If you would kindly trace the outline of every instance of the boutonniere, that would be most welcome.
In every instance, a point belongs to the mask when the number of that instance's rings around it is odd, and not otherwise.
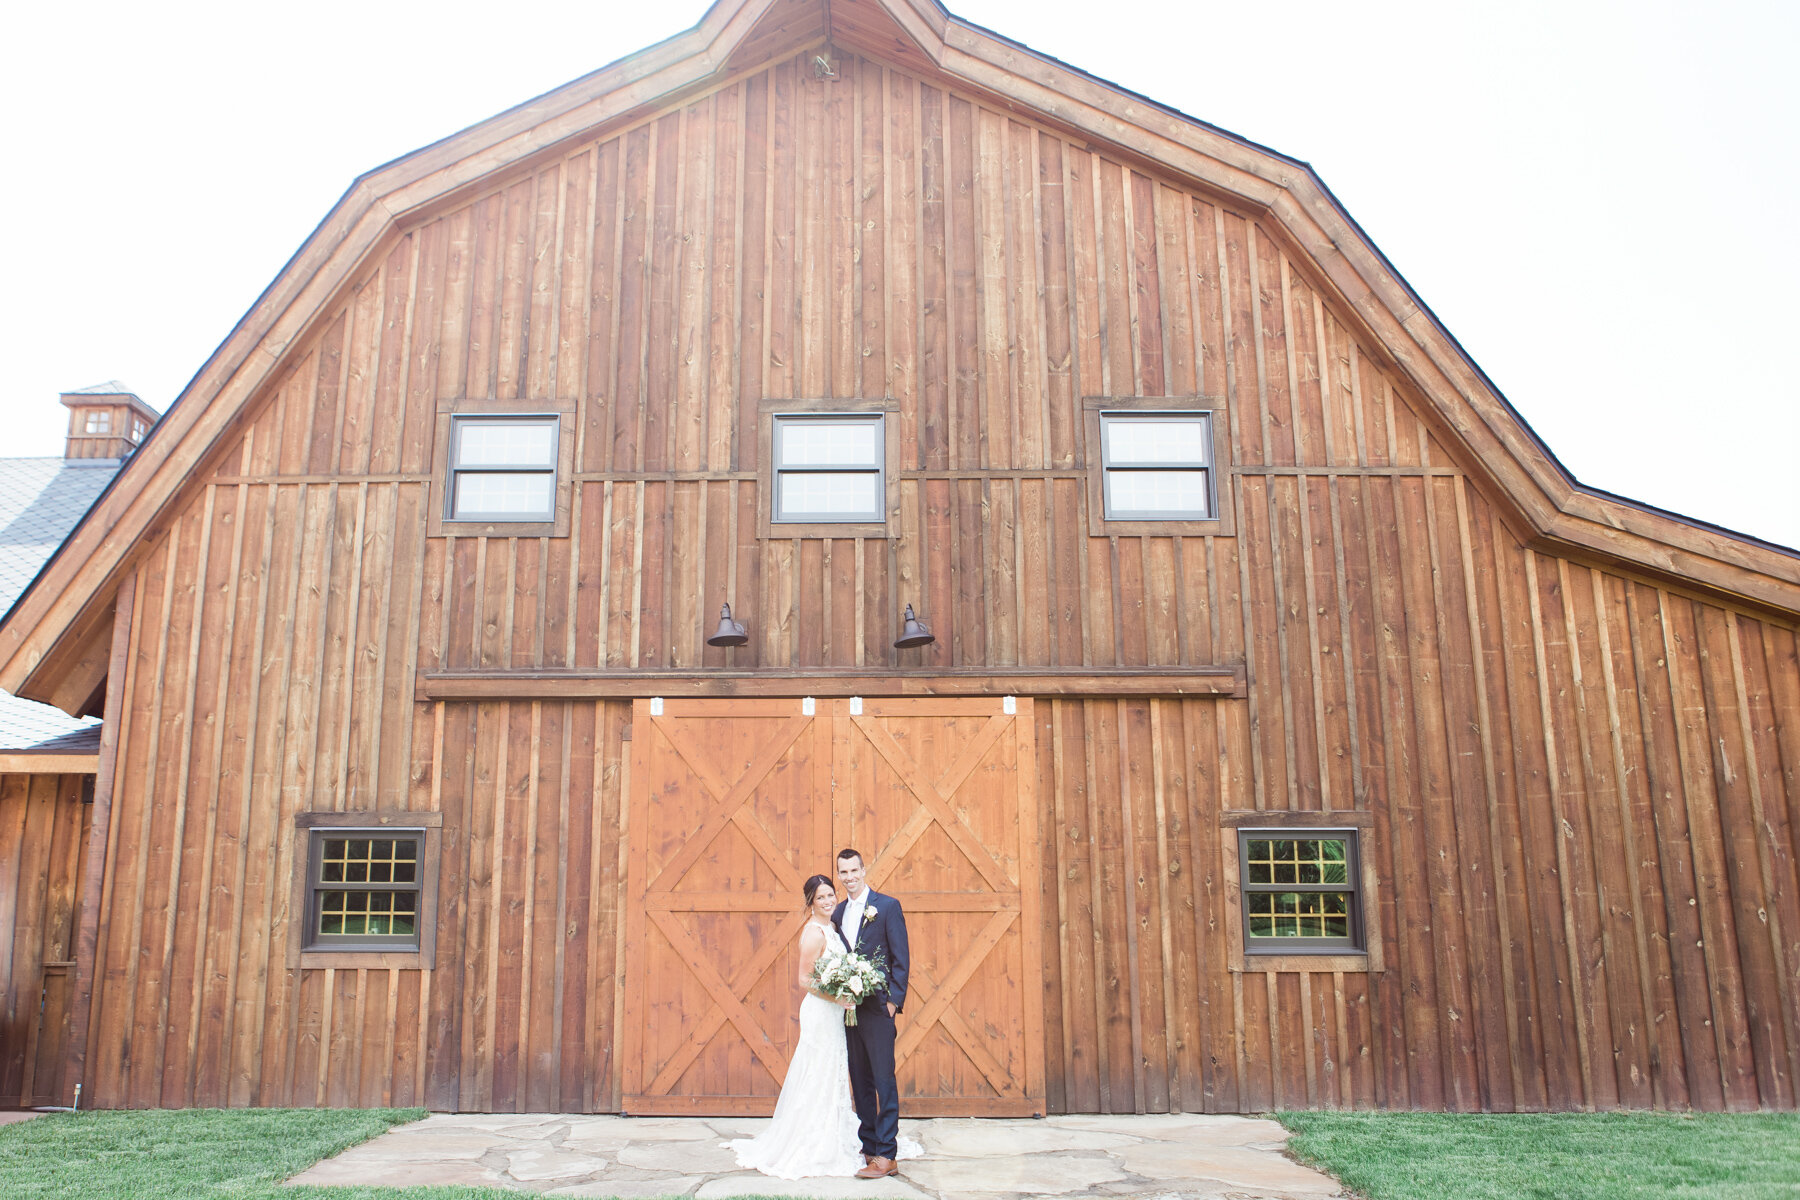
[[[873,906],[865,907],[863,918],[863,922],[866,924],[876,919],[877,911]]]

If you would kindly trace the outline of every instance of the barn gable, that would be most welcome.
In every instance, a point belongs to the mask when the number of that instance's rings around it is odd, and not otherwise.
[[[917,1047],[943,1112],[1249,1109],[1331,1103],[1437,1108],[1793,1106],[1800,1049],[1790,965],[1800,960],[1793,831],[1800,826],[1800,577],[1792,554],[1579,489],[1544,451],[1302,165],[1160,108],[911,0],[720,3],[694,30],[364,177],[253,309],[0,633],[0,684],[53,698],[109,681],[96,829],[115,821],[86,924],[92,1008],[72,1018],[90,1095],[112,1105],[428,1102],[433,1107],[677,1111],[763,1104],[776,1059],[742,1021],[695,1009],[659,1032],[643,1016],[727,988],[759,1012],[785,1003],[760,957],[688,962],[705,922],[783,930],[793,847],[868,835],[926,935],[1008,966],[936,964],[1013,1031],[982,1048],[944,996]],[[436,863],[435,956],[337,957],[302,944],[308,840],[330,821],[415,825]],[[1241,830],[1333,830],[1366,850],[1363,944],[1316,957],[1246,953]],[[870,419],[886,437],[883,519],[839,528],[770,522],[773,419],[826,411]],[[1108,522],[1098,501],[1102,419],[1169,410],[1209,415],[1219,507],[1204,520]],[[444,500],[454,420],[523,413],[558,430],[554,513],[537,524],[455,523]],[[734,909],[683,874],[702,859],[733,881]],[[723,600],[749,628],[743,647],[709,645]],[[929,619],[934,645],[894,645],[907,604]]]
[[[97,683],[105,621],[99,608],[130,549],[158,519],[191,471],[292,361],[292,347],[423,216],[555,154],[555,148],[598,129],[630,122],[798,47],[836,45],[862,51],[1109,149],[1123,160],[1235,205],[1305,266],[1367,355],[1390,367],[1416,397],[1423,416],[1489,487],[1512,527],[1534,544],[1613,562],[1784,613],[1800,610],[1800,559],[1790,552],[1583,488],[1569,478],[1304,165],[1118,89],[951,16],[932,0],[719,0],[694,29],[362,177],[200,373],[123,481],[0,631],[0,685],[35,698],[66,704],[80,687],[47,676]]]

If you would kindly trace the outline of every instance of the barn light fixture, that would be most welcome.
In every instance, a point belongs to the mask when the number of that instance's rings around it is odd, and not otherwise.
[[[748,641],[747,630],[743,623],[733,620],[729,604],[722,604],[720,620],[717,629],[707,640],[708,646],[733,647],[745,645]]]
[[[905,609],[903,628],[900,636],[894,643],[895,648],[905,648],[922,647],[933,643],[935,638],[926,624],[916,617],[912,606],[909,602]]]

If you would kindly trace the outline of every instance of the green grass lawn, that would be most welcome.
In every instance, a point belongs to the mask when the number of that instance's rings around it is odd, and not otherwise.
[[[280,1181],[319,1161],[403,1123],[423,1119],[426,1110],[247,1110],[111,1111],[52,1115],[0,1127],[0,1198],[7,1200],[78,1197],[94,1200],[515,1200],[531,1194],[514,1190],[467,1187],[283,1187]],[[751,1196],[738,1200],[775,1200]]]
[[[1800,1116],[1789,1114],[1526,1114],[1522,1115],[1284,1112],[1277,1116],[1295,1134],[1288,1147],[1301,1160],[1329,1171],[1369,1200],[1741,1200],[1793,1200],[1800,1195]]]
[[[1561,1114],[1557,1115],[1393,1114],[1291,1112],[1278,1117],[1295,1135],[1289,1147],[1298,1157],[1329,1171],[1370,1200],[1796,1200],[1800,1195],[1800,1115]],[[422,1109],[397,1110],[212,1110],[109,1112],[53,1115],[0,1128],[0,1197],[15,1200],[61,1197],[143,1200],[516,1200],[521,1192],[475,1188],[287,1188],[280,1180],[396,1124],[420,1119]]]
[[[469,1188],[287,1188],[278,1182],[320,1160],[387,1130],[390,1126],[423,1118],[425,1110],[258,1110],[111,1111],[52,1115],[0,1128],[0,1195],[10,1200],[70,1197],[151,1200],[273,1200],[518,1200],[519,1192]]]

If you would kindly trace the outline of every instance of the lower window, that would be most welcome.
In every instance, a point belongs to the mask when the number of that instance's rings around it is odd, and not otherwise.
[[[310,831],[306,949],[313,950],[416,950],[420,944],[422,869],[425,844],[425,829],[376,829],[316,828]]]
[[[1353,830],[1239,829],[1239,874],[1243,905],[1245,954],[1339,953],[1360,951],[1364,945],[1358,884],[1357,833]]]

